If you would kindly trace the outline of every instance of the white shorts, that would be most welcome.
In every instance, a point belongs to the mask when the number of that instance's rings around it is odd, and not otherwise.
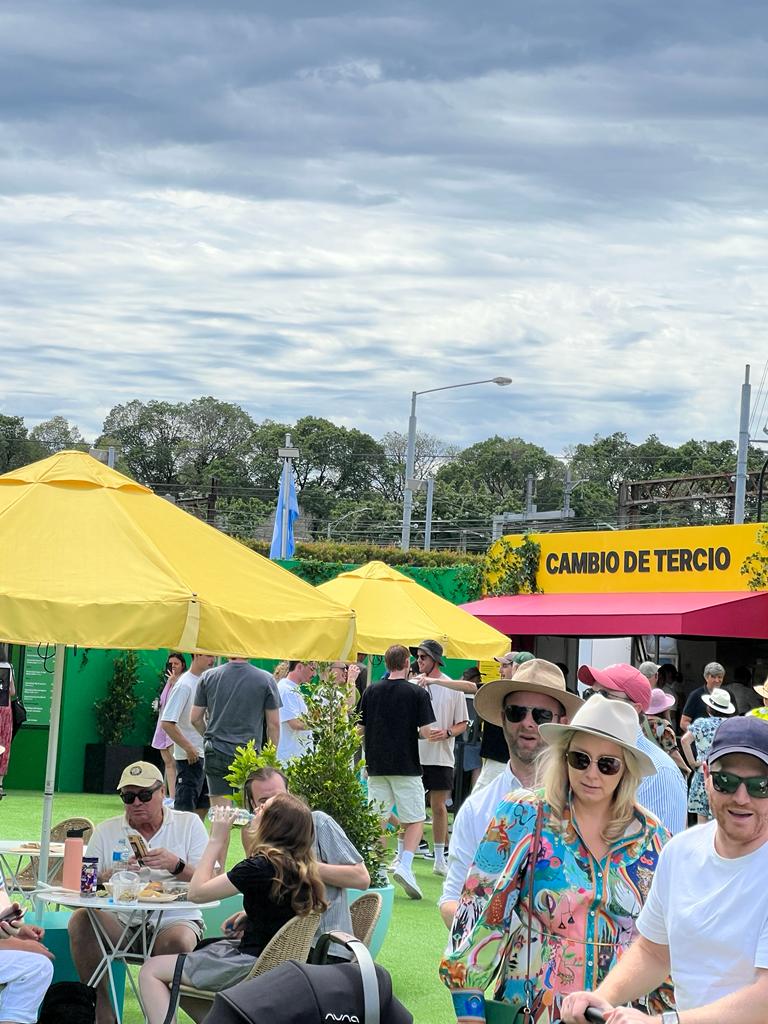
[[[368,791],[369,803],[382,806],[381,816],[384,821],[388,819],[394,805],[396,805],[396,813],[400,822],[406,825],[426,820],[425,801],[425,794],[420,776],[406,776],[388,775],[386,776],[370,776],[368,780]]]
[[[6,986],[0,990],[0,1020],[19,1022],[19,1024],[34,1024],[38,1018],[38,1007],[52,980],[54,968],[52,961],[39,953],[14,950],[3,950],[0,942],[0,985]]]

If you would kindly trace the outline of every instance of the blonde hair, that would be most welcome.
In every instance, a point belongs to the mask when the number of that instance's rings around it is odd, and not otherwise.
[[[560,732],[541,755],[537,769],[538,784],[544,789],[544,796],[551,809],[553,821],[564,824],[564,813],[570,792],[566,754],[579,730],[574,729]],[[620,782],[613,795],[613,811],[611,821],[601,835],[605,843],[610,843],[623,835],[635,815],[637,789],[643,779],[638,762],[631,752],[624,750],[625,769]]]
[[[279,663],[274,669],[272,675],[275,680],[279,681],[287,675],[289,670],[289,662],[285,660]]]

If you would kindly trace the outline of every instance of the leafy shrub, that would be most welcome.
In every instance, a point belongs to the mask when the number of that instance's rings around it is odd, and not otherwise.
[[[134,691],[139,681],[138,668],[138,655],[134,650],[126,651],[115,659],[112,678],[109,682],[106,695],[102,700],[93,703],[97,730],[102,742],[108,745],[120,744],[126,734],[131,732],[135,724],[135,712],[140,700]]]

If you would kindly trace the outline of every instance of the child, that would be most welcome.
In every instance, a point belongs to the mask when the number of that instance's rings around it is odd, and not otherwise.
[[[707,717],[696,718],[680,741],[686,761],[696,770],[690,787],[688,801],[688,812],[697,815],[697,824],[703,824],[712,818],[705,787],[702,765],[705,761],[722,718],[732,716],[736,710],[727,691],[721,688],[715,688],[709,693],[702,696],[702,701],[709,707]],[[698,759],[693,763],[690,757],[691,747],[695,740]]]
[[[310,811],[298,798],[286,793],[271,798],[260,811],[248,857],[225,874],[216,875],[216,865],[225,863],[235,809],[221,809],[212,824],[210,840],[190,883],[189,899],[201,903],[242,893],[245,915],[241,938],[223,939],[204,945],[186,956],[181,984],[214,991],[230,987],[247,976],[261,952],[277,931],[293,917],[323,912],[326,908],[325,893],[313,852],[314,830]],[[163,1024],[170,1004],[170,991],[177,955],[151,957],[141,968],[139,979],[142,1001],[146,1011],[148,1024]],[[194,1016],[196,1007],[183,1000],[184,1008]],[[208,1002],[203,1010],[211,1010]]]

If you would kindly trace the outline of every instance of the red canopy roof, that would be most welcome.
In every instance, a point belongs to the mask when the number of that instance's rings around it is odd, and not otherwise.
[[[722,637],[768,639],[768,592],[563,594],[512,595],[488,598],[463,605],[464,609],[507,635],[553,635],[587,637],[648,635]]]

